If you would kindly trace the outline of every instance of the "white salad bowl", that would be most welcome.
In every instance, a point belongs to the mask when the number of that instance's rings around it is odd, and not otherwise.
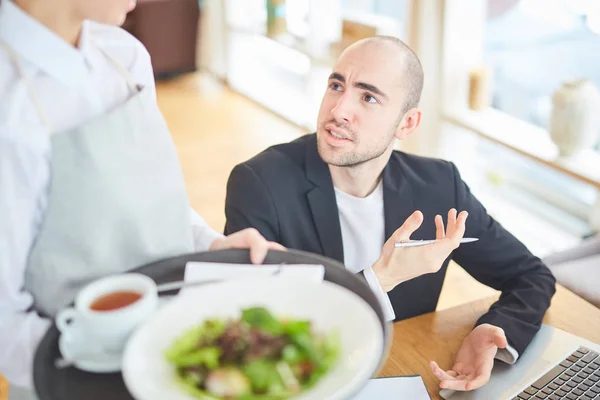
[[[313,331],[320,333],[338,332],[340,341],[340,351],[338,360],[322,378],[311,388],[293,397],[294,400],[320,399],[339,400],[349,398],[360,390],[378,369],[384,347],[384,337],[381,324],[374,310],[356,294],[342,287],[327,281],[319,283],[287,280],[280,278],[265,278],[251,282],[229,281],[208,284],[182,293],[165,305],[152,317],[135,331],[127,343],[123,357],[122,372],[125,383],[132,396],[138,400],[189,400],[194,398],[183,390],[176,378],[174,367],[165,359],[165,352],[183,332],[191,328],[200,325],[207,319],[220,318],[224,319],[239,318],[242,309],[253,307],[264,307],[276,317],[310,320]]]

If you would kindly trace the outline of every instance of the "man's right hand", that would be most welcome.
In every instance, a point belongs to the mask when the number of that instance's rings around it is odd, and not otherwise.
[[[448,211],[447,226],[445,230],[441,215],[436,215],[435,219],[437,243],[415,247],[395,248],[395,243],[410,240],[410,236],[420,227],[423,221],[423,214],[419,211],[415,211],[404,223],[388,240],[384,245],[381,255],[372,268],[384,291],[388,292],[401,283],[425,274],[437,272],[454,249],[458,248],[465,232],[465,226],[468,213],[463,210],[458,216],[455,208]]]

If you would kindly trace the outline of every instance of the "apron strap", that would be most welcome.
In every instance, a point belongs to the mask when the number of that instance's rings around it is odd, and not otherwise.
[[[32,102],[37,110],[43,126],[47,129],[48,133],[52,132],[52,126],[42,105],[38,98],[31,79],[19,61],[19,57],[13,49],[4,41],[0,40],[0,42],[7,51],[10,57],[14,63],[21,78],[25,82]],[[125,79],[129,88],[132,93],[138,92],[139,88],[129,71],[125,68],[113,57],[103,49],[99,47],[100,51],[106,56],[109,61]]]
[[[37,96],[33,86],[33,82],[19,61],[19,58],[15,51],[5,42],[0,40],[0,42],[7,51],[9,55],[16,67],[19,75],[24,82],[27,88],[32,102],[38,113],[41,122],[43,126],[47,129],[48,133],[52,132],[52,127],[42,105]]]
[[[132,93],[135,93],[139,91],[139,88],[130,72],[125,68],[112,56],[105,50],[98,46],[99,49],[120,74],[124,77]]]

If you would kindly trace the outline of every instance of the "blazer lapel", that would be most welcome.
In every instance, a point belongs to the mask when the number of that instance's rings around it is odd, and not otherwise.
[[[415,210],[410,186],[404,174],[406,172],[396,154],[392,154],[390,160],[384,169],[382,178],[383,180],[384,202],[385,228],[385,236],[386,240],[394,233]]]
[[[307,179],[315,185],[307,194],[307,198],[319,239],[325,256],[335,259],[343,263],[343,248],[338,209],[330,173],[327,165],[321,158],[318,153],[315,134],[313,137],[307,142],[305,171]]]

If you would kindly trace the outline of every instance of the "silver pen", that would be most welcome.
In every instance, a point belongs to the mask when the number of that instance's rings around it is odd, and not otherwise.
[[[411,241],[396,242],[395,244],[395,248],[415,247],[420,246],[428,245],[437,242],[437,240],[409,240]],[[477,238],[465,238],[461,239],[461,244],[464,243],[469,243],[474,242],[480,240]]]

